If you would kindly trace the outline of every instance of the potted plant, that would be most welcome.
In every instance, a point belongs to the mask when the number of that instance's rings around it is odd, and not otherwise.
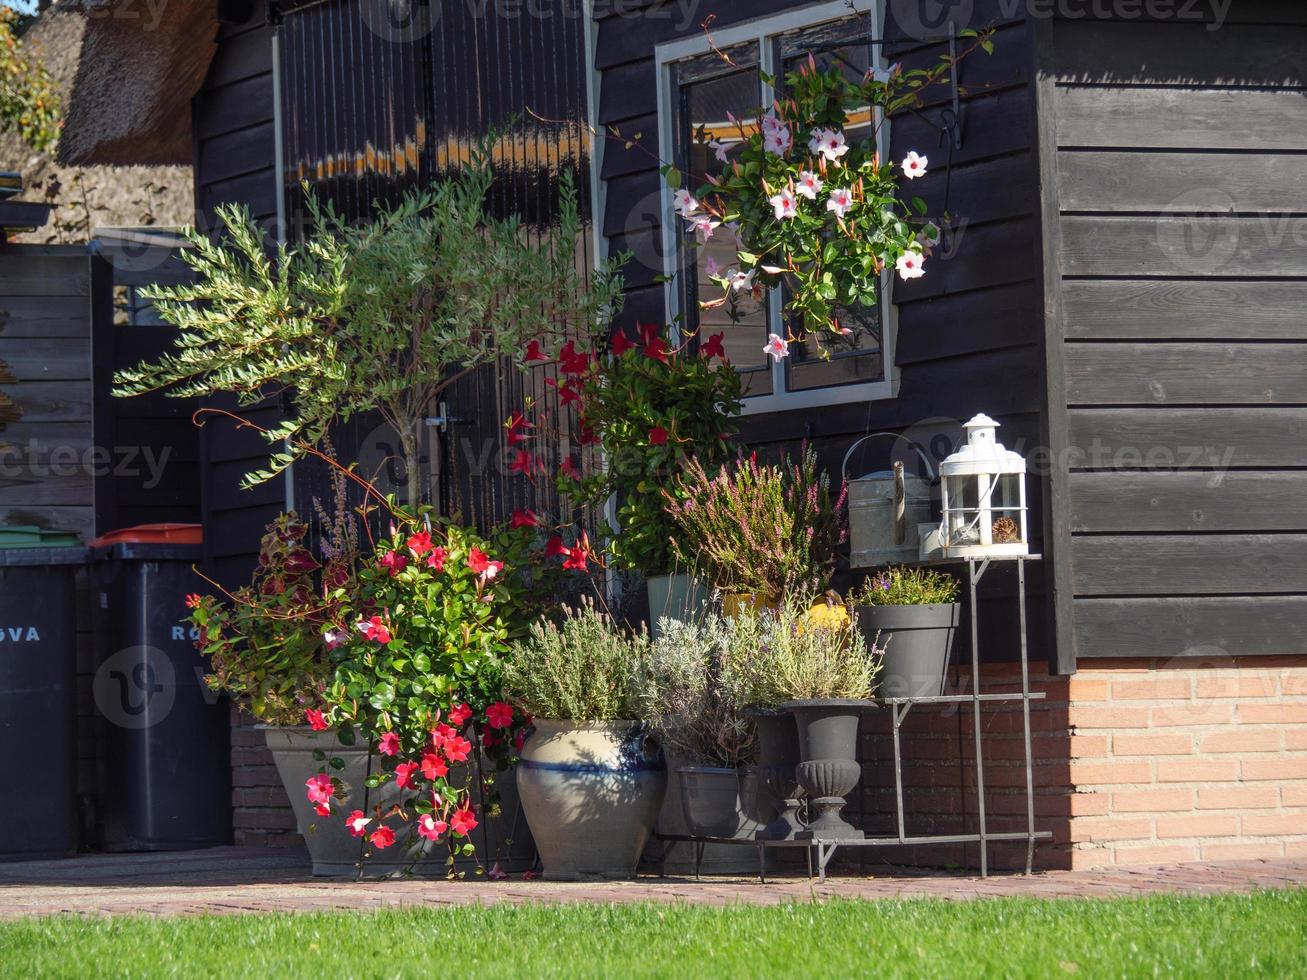
[[[713,612],[696,621],[666,621],[653,645],[647,671],[642,678],[641,697],[644,714],[652,723],[677,778],[670,788],[665,809],[677,805],[687,830],[698,836],[750,839],[776,814],[759,785],[756,769],[756,739],[753,725],[747,715],[746,661],[755,652],[746,645],[734,641],[731,624]]]
[[[539,341],[528,348],[523,363],[558,363],[560,399],[575,409],[575,423],[568,432],[559,432],[543,418],[510,420],[510,443],[518,446],[510,464],[514,471],[531,474],[544,468],[537,445],[547,442],[598,450],[594,466],[578,466],[569,449],[556,474],[558,492],[574,504],[600,510],[613,499],[612,534],[607,546],[617,567],[643,574],[648,586],[651,628],[656,635],[663,617],[683,618],[706,602],[706,593],[693,577],[695,562],[679,563],[671,545],[672,522],[664,507],[664,492],[683,500],[676,478],[692,460],[711,473],[731,457],[730,439],[736,431],[741,392],[739,376],[725,361],[721,334],[700,343],[696,337],[679,337],[653,324],[642,324],[633,338],[621,329],[612,334],[607,352],[588,351],[569,340],[551,356]]]
[[[868,642],[880,642],[886,650],[877,695],[882,698],[938,696],[944,693],[946,677],[960,620],[959,584],[955,576],[929,569],[906,566],[896,566],[870,576],[849,599],[855,609],[859,625]]]
[[[773,622],[766,632],[769,643],[758,652],[758,668],[775,678],[769,685],[781,708],[791,712],[797,724],[800,760],[796,773],[807,797],[808,822],[800,837],[842,840],[862,834],[840,816],[847,794],[857,783],[862,771],[857,759],[859,716],[874,705],[870,697],[881,654],[848,620],[813,621],[809,615],[811,601],[801,596],[780,609],[759,614]]]
[[[504,670],[504,689],[533,720],[534,730],[523,746],[517,768],[517,788],[548,879],[565,880],[631,878],[661,806],[667,783],[666,765],[646,726],[638,720],[637,678],[644,672],[650,649],[647,635],[625,631],[588,601],[565,613],[560,626],[548,621],[535,623],[527,639],[516,644]]]
[[[711,475],[698,460],[689,460],[673,491],[664,491],[664,505],[673,523],[672,552],[683,562],[695,561],[709,583],[723,594],[723,608],[729,616],[749,608],[778,607],[794,594],[817,595],[826,588],[835,565],[838,546],[846,539],[846,528],[842,518],[845,490],[834,496],[826,473],[817,469],[816,454],[805,445],[797,462],[784,457],[779,465],[763,465],[753,453]]]

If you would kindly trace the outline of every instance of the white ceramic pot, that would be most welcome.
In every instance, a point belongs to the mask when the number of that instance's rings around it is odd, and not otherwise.
[[[523,746],[517,770],[518,792],[548,880],[628,879],[635,876],[638,860],[655,823],[667,786],[667,774],[661,751],[644,733],[639,723],[623,720],[599,723],[536,719],[535,730]]]

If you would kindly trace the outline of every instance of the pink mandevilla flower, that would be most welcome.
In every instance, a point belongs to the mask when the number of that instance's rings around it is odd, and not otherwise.
[[[335,793],[334,785],[331,776],[324,773],[319,773],[306,780],[307,797],[310,802],[319,805],[329,804]]]
[[[695,197],[689,191],[682,188],[675,191],[673,195],[673,208],[677,213],[687,217],[694,213],[698,209],[699,203]]]
[[[388,644],[391,640],[391,635],[381,616],[373,616],[367,620],[360,620],[356,626],[358,630],[366,639],[375,641],[383,645]]]
[[[367,817],[361,810],[355,809],[346,820],[346,824],[352,836],[358,838],[363,837],[366,832],[367,825],[371,822],[371,818]]]
[[[853,204],[852,192],[846,188],[837,188],[832,190],[827,200],[827,210],[835,213],[838,218],[843,219]]]
[[[450,828],[459,836],[467,836],[479,824],[471,808],[466,805],[453,813],[449,823]]]
[[[822,190],[824,183],[818,174],[808,170],[802,170],[799,176],[799,181],[794,192],[811,200],[815,200],[818,192]]]
[[[456,728],[462,727],[472,716],[472,709],[464,702],[460,702],[459,705],[452,706],[448,714],[449,723]],[[448,734],[453,734],[451,730]]]
[[[418,835],[430,841],[438,840],[448,828],[448,824],[444,821],[436,818],[431,814],[423,814],[418,821]]]
[[[768,199],[773,208],[776,219],[783,220],[794,218],[797,214],[797,200],[794,192],[787,188],[783,188],[780,192]]]
[[[896,265],[899,276],[905,280],[910,280],[924,277],[924,257],[918,251],[908,251],[898,258]]]
[[[419,764],[412,762],[405,762],[397,765],[395,770],[396,780],[396,785],[402,789],[410,789],[415,788],[416,784],[414,775],[419,768]]]
[[[328,730],[329,726],[324,717],[323,712],[319,709],[306,709],[305,714],[307,720],[313,731],[323,731]]]
[[[920,155],[915,151],[910,151],[900,165],[906,179],[915,179],[925,175],[927,171],[928,158]]]
[[[395,843],[395,834],[393,830],[385,826],[381,826],[374,830],[368,839],[379,850],[387,848]]]
[[[789,346],[787,341],[779,335],[772,333],[769,337],[767,344],[763,347],[763,352],[773,358],[773,362],[778,362],[783,358],[789,356]]]
[[[394,756],[398,754],[400,749],[400,743],[399,736],[393,732],[387,732],[382,735],[378,742],[378,749],[383,755],[390,756]]]

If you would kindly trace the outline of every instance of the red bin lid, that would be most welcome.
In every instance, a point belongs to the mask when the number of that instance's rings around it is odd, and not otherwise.
[[[198,545],[203,543],[203,527],[199,524],[169,523],[139,525],[109,532],[89,542],[91,547],[103,547],[120,543]]]

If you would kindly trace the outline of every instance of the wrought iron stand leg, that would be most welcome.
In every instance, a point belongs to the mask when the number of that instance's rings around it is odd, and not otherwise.
[[[898,704],[891,704],[894,763],[897,819],[897,826],[899,841],[903,841],[905,834],[905,820],[904,813],[905,809],[901,757],[900,725],[910,705],[906,704],[902,706],[902,715]]]
[[[804,848],[805,855],[807,862],[807,874],[810,881],[813,876],[813,865],[812,858],[814,845],[809,845]]]
[[[1032,745],[1030,706],[1030,687],[1028,661],[1025,561],[1019,559],[1017,563],[1020,641],[1020,661],[1022,684],[1022,700],[1028,837],[1027,841],[1025,874],[1031,874],[1033,867],[1033,856],[1035,844],[1035,826]]]
[[[695,875],[696,881],[700,879],[702,860],[706,846],[706,842],[696,841],[695,844],[696,853],[695,860]]]
[[[977,587],[978,579],[975,559],[969,559],[968,564],[970,588],[970,608],[973,724],[977,793],[980,858],[982,877],[987,877],[988,869],[984,774],[982,754],[980,686],[980,668],[978,626]]]
[[[760,884],[766,884],[766,846],[760,841],[757,846],[758,850],[759,864],[759,874]]]

